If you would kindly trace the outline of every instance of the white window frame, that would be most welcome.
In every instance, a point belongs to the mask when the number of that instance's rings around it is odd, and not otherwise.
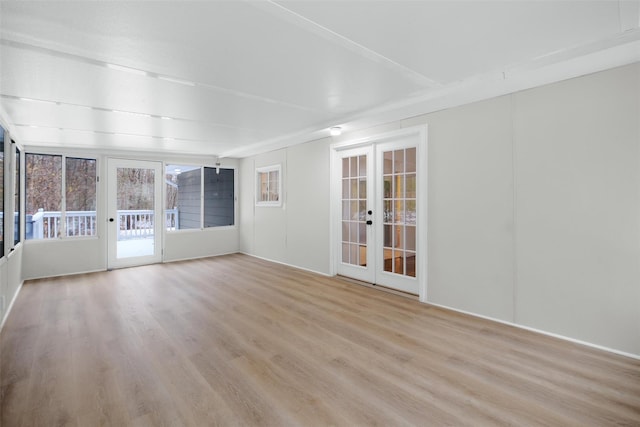
[[[282,194],[283,196],[282,187],[282,167],[281,163],[276,165],[273,165],[256,168],[255,183],[256,183],[255,198],[255,205],[262,207],[282,207]],[[278,201],[261,200],[261,174],[268,174],[273,171],[277,172],[278,182],[277,189]],[[270,189],[266,192],[268,193]]]

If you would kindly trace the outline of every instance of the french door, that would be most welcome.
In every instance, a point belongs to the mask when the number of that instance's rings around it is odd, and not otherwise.
[[[162,185],[164,181],[161,163],[156,162],[116,159],[108,159],[108,226],[108,268],[117,268],[161,262],[162,258]]]
[[[355,148],[337,149],[336,154],[340,172],[340,190],[336,192],[339,197],[340,213],[337,241],[337,273],[345,276],[414,294],[420,294],[421,279],[425,275],[423,263],[418,262],[425,254],[426,239],[419,238],[423,219],[419,189],[422,163],[420,159],[421,150],[419,134],[386,139],[381,142]]]

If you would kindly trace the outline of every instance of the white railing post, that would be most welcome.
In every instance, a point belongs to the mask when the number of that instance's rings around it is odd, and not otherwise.
[[[42,208],[40,208],[37,213],[32,216],[32,239],[42,239],[44,236],[44,225],[43,227],[44,212]]]

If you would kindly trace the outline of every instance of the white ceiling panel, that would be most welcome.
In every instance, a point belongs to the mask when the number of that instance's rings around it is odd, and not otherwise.
[[[2,26],[6,36],[40,45],[48,45],[57,50],[97,59],[107,62],[219,87],[252,95],[311,108],[359,108],[355,105],[343,105],[344,101],[326,94],[361,93],[377,100],[389,100],[425,88],[409,78],[404,78],[385,64],[370,59],[277,17],[250,3],[241,1],[186,2],[12,2],[2,10],[16,17]]]
[[[339,125],[347,131],[452,106],[458,101],[488,97],[548,82],[640,60],[640,0],[567,1],[151,1],[71,2],[54,0],[38,2],[0,1],[0,118],[24,144],[109,149],[189,152],[207,155],[242,156],[325,137],[330,126]],[[540,68],[544,78],[530,77]]]
[[[130,113],[81,107],[72,105],[57,105],[53,103],[33,101],[4,96],[2,100],[7,112],[13,119],[16,125],[89,131],[96,131],[102,133],[120,133],[161,138],[172,138],[195,143],[214,143],[219,147],[225,146],[227,150],[235,147],[230,141],[237,141],[241,144],[249,143],[258,139],[266,139],[273,136],[265,132],[195,121],[179,119],[170,119],[165,116],[149,117]]]
[[[503,1],[496,1],[319,1],[277,1],[284,7],[381,54],[438,82],[447,83],[498,69],[552,52],[614,35],[620,30],[618,1]]]

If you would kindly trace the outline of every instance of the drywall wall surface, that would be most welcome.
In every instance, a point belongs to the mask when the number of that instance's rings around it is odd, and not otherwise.
[[[514,108],[516,191],[516,249],[517,253],[516,320],[520,324],[640,355],[640,277],[639,264],[640,172],[639,168],[640,150],[640,65],[636,64],[518,93],[514,97]]]
[[[30,240],[23,243],[23,256],[22,273],[25,280],[104,270],[106,269],[106,251],[104,239],[97,238]]]
[[[286,246],[286,227],[288,202],[287,191],[287,179],[286,150],[279,150],[256,156],[254,159],[255,168],[276,165],[282,165],[282,172],[281,179],[283,182],[281,198],[283,203],[279,206],[254,206],[254,235],[253,250],[252,254],[261,257],[280,262],[287,263]],[[244,187],[244,191],[248,191],[255,196],[256,181],[254,168],[253,174],[254,178],[250,186]]]
[[[175,232],[166,232],[165,237],[164,262],[220,255],[238,252],[239,248],[238,243],[239,228],[234,226],[232,227],[219,227],[209,228],[202,230],[187,230]]]
[[[239,251],[249,254],[253,254],[254,250],[254,232],[255,228],[254,224],[255,208],[255,184],[256,180],[255,171],[255,162],[253,158],[245,158],[240,161],[238,174],[239,176],[238,212],[239,224]]]
[[[287,239],[286,262],[306,269],[326,274],[330,273],[330,258],[329,235],[328,231],[330,206],[329,199],[329,146],[328,141],[318,141],[291,147],[287,151],[287,214],[286,233]]]
[[[428,128],[428,193],[419,195],[428,198],[428,276],[427,301],[507,321],[513,321],[513,180],[510,111],[511,102],[509,96],[439,112],[425,117]]]
[[[241,165],[241,251],[323,273],[330,262],[329,223],[328,216],[330,176],[327,172],[330,158],[329,143],[363,140],[386,130],[427,124],[428,148],[428,190],[419,196],[428,198],[428,266],[427,301],[640,356],[640,64],[634,64],[509,95],[407,119],[378,128],[326,139],[242,160]],[[284,197],[282,209],[254,207],[255,167],[283,163]]]
[[[22,273],[22,257],[23,245],[19,243],[10,254],[6,256],[5,260],[0,267],[0,297],[2,301],[0,305],[1,313],[0,322],[4,321],[10,313],[11,304],[17,296],[19,290],[23,282]]]

